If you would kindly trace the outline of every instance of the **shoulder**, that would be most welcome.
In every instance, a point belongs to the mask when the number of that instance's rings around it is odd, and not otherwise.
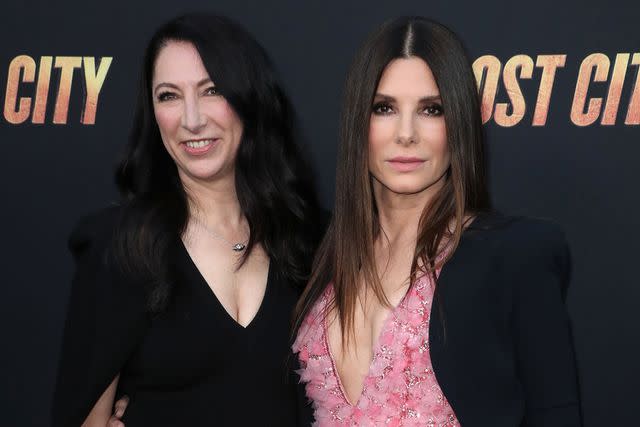
[[[571,259],[569,247],[565,234],[561,227],[552,221],[545,219],[510,216],[494,213],[479,216],[470,226],[468,235],[472,238],[484,240],[491,243],[488,252],[492,254],[494,263],[511,282],[514,278],[518,278],[515,282],[522,283],[534,278],[555,277],[554,281],[558,280],[561,288],[565,292],[571,277]]]
[[[123,208],[119,205],[113,205],[84,215],[74,225],[68,239],[68,247],[72,254],[77,258],[86,253],[95,251],[101,248],[104,249],[111,240],[122,214]]]
[[[480,214],[465,232],[465,239],[481,241],[480,247],[489,250],[507,270],[520,269],[537,269],[542,268],[556,271],[563,275],[568,277],[570,266],[570,252],[565,234],[561,227],[551,220],[518,216],[509,216],[498,213]]]
[[[546,219],[517,216],[510,216],[499,213],[486,213],[478,216],[468,228],[465,233],[470,237],[477,237],[494,242],[500,248],[506,252],[528,252],[535,253],[539,251],[550,252],[563,252],[567,247],[567,241],[563,230],[556,222]]]
[[[73,293],[84,294],[89,291],[101,296],[101,307],[108,307],[110,303],[114,305],[113,309],[123,311],[126,303],[130,305],[131,312],[137,314],[145,304],[147,296],[146,289],[139,280],[137,276],[133,275],[124,262],[121,245],[117,238],[118,231],[122,226],[126,212],[125,207],[118,205],[113,205],[84,215],[78,220],[69,237],[68,242],[69,249],[75,262],[75,271],[72,283],[72,299]],[[120,299],[118,302],[111,301]],[[110,307],[107,311],[112,312]]]

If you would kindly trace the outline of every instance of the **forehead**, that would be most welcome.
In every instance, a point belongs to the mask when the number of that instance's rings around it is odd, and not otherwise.
[[[169,41],[159,52],[154,65],[153,78],[153,84],[163,82],[182,83],[186,84],[198,82],[209,77],[198,52],[191,43],[178,41]]]
[[[438,95],[439,91],[434,77],[427,63],[419,57],[412,57],[408,58],[401,58],[391,61],[385,68],[383,72],[376,92],[391,96],[411,96],[420,97]]]

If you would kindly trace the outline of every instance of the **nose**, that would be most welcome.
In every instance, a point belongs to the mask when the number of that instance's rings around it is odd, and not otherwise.
[[[206,116],[201,111],[199,101],[197,96],[188,96],[184,98],[184,103],[181,126],[193,133],[198,133],[206,124]]]
[[[414,115],[412,114],[400,114],[398,119],[399,121],[397,131],[397,136],[396,140],[398,144],[406,145],[411,144],[416,142],[416,133]]]

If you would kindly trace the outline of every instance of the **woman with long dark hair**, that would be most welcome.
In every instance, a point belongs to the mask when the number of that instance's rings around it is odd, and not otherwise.
[[[500,215],[492,211],[487,190],[482,128],[478,94],[471,65],[458,38],[444,26],[424,18],[412,17],[391,20],[370,36],[357,55],[347,77],[341,126],[334,215],[316,256],[312,276],[295,312],[297,337],[293,347],[302,365],[300,374],[314,407],[316,425],[402,426],[576,426],[580,424],[575,363],[564,299],[571,265],[563,233],[549,222]]]
[[[116,178],[122,197],[120,204],[83,219],[75,228],[69,241],[77,266],[72,288],[53,411],[53,426],[106,425],[117,397],[125,393],[132,400],[123,418],[127,426],[264,425],[299,425],[296,379],[290,381],[289,346],[290,314],[307,279],[314,250],[322,228],[317,222],[318,206],[308,169],[294,140],[294,114],[263,48],[240,26],[224,17],[191,13],[168,22],[154,33],[145,53],[132,136]]]

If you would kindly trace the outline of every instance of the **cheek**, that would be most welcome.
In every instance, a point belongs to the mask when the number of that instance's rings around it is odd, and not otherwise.
[[[242,124],[238,116],[228,102],[222,98],[215,98],[207,107],[207,115],[219,126],[226,130],[237,132],[242,130]]]
[[[242,122],[235,112],[229,108],[228,115],[228,122],[230,127],[233,131],[236,142],[239,143],[243,132],[243,126]]]
[[[450,160],[450,154],[447,141],[446,134],[445,134],[440,138],[433,141],[433,148],[432,146],[433,151],[440,159],[443,167],[446,168],[449,166]]]
[[[218,111],[217,113],[221,116],[222,120],[228,123],[233,123],[238,120],[238,118],[234,111],[231,107],[227,101],[220,103],[217,109]]]
[[[382,157],[386,145],[393,142],[393,138],[394,130],[391,121],[387,118],[377,118],[373,116],[370,121],[369,128],[368,147],[370,164],[374,164],[376,160]]]
[[[420,131],[423,136],[422,140],[427,142],[431,154],[435,157],[439,159],[439,161],[445,169],[449,166],[450,158],[448,147],[446,128],[444,120],[435,121],[431,120],[424,123],[420,130]]]
[[[450,153],[447,139],[446,130],[443,131],[439,139],[435,143],[435,149],[439,154],[442,160],[443,169],[447,169],[450,164]]]
[[[155,118],[159,128],[160,132],[164,139],[171,136],[172,133],[176,130],[179,125],[180,121],[180,113],[175,109],[161,106],[159,107],[155,107],[154,110]]]

